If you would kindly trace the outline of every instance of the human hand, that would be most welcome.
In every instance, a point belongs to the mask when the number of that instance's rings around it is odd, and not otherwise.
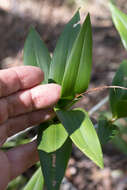
[[[28,127],[38,124],[47,120],[53,117],[54,115],[52,108],[57,102],[60,96],[60,86],[55,84],[38,85],[43,81],[43,72],[39,68],[30,66],[20,66],[18,67],[14,67],[9,69],[1,70],[0,73],[0,146],[2,147],[7,138]],[[30,143],[16,147],[11,149],[6,152],[0,151],[0,190],[6,189],[8,182],[16,177],[22,173],[28,168],[38,161],[38,155],[36,146],[36,141]]]

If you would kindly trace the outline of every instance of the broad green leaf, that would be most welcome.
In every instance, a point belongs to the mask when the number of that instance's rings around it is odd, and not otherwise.
[[[112,14],[112,18],[115,26],[120,35],[124,48],[127,49],[127,15],[125,14],[121,11],[114,5],[111,3],[109,3],[109,6]]]
[[[26,185],[24,189],[22,190],[43,190],[43,186],[44,182],[41,170],[41,168],[39,168],[33,175]]]
[[[42,150],[48,153],[53,152],[60,148],[64,143],[66,140],[68,136],[68,135],[65,129],[61,123],[56,123],[58,124],[53,124],[49,125],[49,127],[44,130],[45,131],[40,130],[38,139],[39,139],[38,145],[38,149],[41,150]],[[43,128],[43,124],[41,124],[40,127]]]
[[[48,190],[59,190],[60,185],[62,180],[64,176],[65,171],[67,166],[68,160],[69,160],[72,148],[72,143],[70,139],[68,138],[61,148],[54,152],[50,153],[45,152],[41,150],[38,151],[39,153],[40,160],[43,174],[44,175],[44,179],[47,189]]]
[[[70,137],[76,146],[87,156],[92,160],[99,166],[102,168],[103,168],[103,161],[101,147],[96,132],[92,123],[88,116],[87,112],[82,109],[78,108],[75,108],[77,109],[67,111],[65,110],[61,110],[57,109],[56,112],[57,115],[59,119],[64,126],[70,136]]]
[[[43,70],[44,74],[44,79],[43,83],[48,83],[48,79],[50,63],[51,60],[50,55],[47,48],[46,47],[41,39],[39,35],[35,30],[34,28],[30,28],[30,30],[27,38],[25,43],[24,50],[24,65],[28,65],[37,66],[41,68]]]
[[[127,116],[127,90],[120,89],[118,88],[113,88],[115,89],[110,89],[110,102],[112,113],[114,118],[118,118],[125,117]],[[123,61],[119,68],[118,69],[113,79],[112,85],[117,86],[121,86],[127,88],[127,61]]]
[[[61,84],[62,82],[63,77],[66,64],[68,56],[69,56],[74,42],[76,38],[78,33],[79,33],[80,27],[79,20],[80,22],[79,10],[65,27],[57,42],[56,47],[53,54],[52,61],[50,67],[49,82],[52,81],[54,81],[56,83]]]
[[[62,92],[61,94],[62,98],[71,99],[73,99],[75,95],[75,93],[81,93],[85,91],[88,86],[90,75],[91,70],[92,48],[91,26],[90,21],[90,16],[88,15],[85,20],[76,39],[74,44],[70,55],[67,61],[67,66],[66,64],[65,72],[63,77],[62,86]]]
[[[111,121],[108,121],[106,117],[102,116],[99,118],[98,125],[98,136],[101,143],[101,144],[105,144],[109,141],[113,139],[117,134],[118,136],[119,131],[118,127],[110,122]]]

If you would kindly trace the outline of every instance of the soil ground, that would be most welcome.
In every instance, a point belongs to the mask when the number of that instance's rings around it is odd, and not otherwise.
[[[126,53],[121,44],[120,38],[113,25],[111,20],[111,16],[107,6],[107,1],[94,0],[88,1],[77,1],[78,3],[72,6],[69,1],[55,0],[6,0],[7,1],[0,0],[0,37],[1,35],[0,44],[0,67],[1,69],[22,64],[23,54],[22,56],[24,42],[30,25],[34,25],[49,48],[50,52],[53,52],[57,39],[65,24],[72,16],[79,6],[81,6],[81,19],[85,16],[88,11],[91,13],[91,17],[93,30],[93,68],[90,88],[106,85],[110,85],[115,72],[122,60],[127,58]],[[66,180],[61,188],[64,190],[75,190],[73,189],[82,190],[127,190],[127,159],[125,155],[120,152],[111,144],[110,144],[103,148],[104,154],[104,161],[105,167],[102,171],[97,167],[79,151],[74,147],[66,174],[67,182]],[[81,100],[80,105],[87,110],[89,110],[101,100],[108,95],[108,91],[98,92],[100,93],[89,94]],[[123,0],[118,1],[118,6],[127,12],[127,3]],[[96,121],[97,114],[95,114],[91,117]],[[101,110],[107,109],[110,106],[106,105]]]

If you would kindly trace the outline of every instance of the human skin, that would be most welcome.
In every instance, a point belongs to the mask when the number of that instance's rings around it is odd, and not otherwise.
[[[36,125],[43,122],[48,120],[55,116],[52,107],[56,104],[60,97],[60,86],[55,84],[51,84],[41,85],[39,84],[43,81],[44,75],[42,71],[39,68],[30,66],[21,66],[15,67],[9,69],[1,70],[0,73],[0,146],[1,148],[7,138],[33,125]],[[9,182],[10,181],[22,173],[38,161],[37,145],[35,141],[11,149],[6,152],[0,151],[0,190],[5,190]]]

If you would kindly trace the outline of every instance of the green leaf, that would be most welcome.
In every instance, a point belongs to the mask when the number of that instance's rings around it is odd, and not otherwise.
[[[83,46],[80,60],[80,64],[78,70],[76,81],[75,88],[75,94],[79,94],[84,92],[88,87],[90,79],[92,63],[92,31],[90,19],[89,14],[88,17],[86,21],[87,21],[87,24],[85,33],[84,38],[84,42]]]
[[[62,180],[64,176],[65,171],[67,166],[68,160],[69,160],[72,148],[72,143],[70,139],[68,138],[62,147],[55,152],[49,153],[47,153],[41,150],[38,151],[39,153],[40,160],[43,174],[44,176],[45,183],[47,188],[47,190],[59,190],[60,185]]]
[[[64,143],[66,140],[68,136],[68,135],[65,129],[61,123],[56,123],[58,124],[52,124],[47,127],[44,131],[42,130],[43,126],[43,124],[40,125],[40,127],[38,139],[39,139],[38,146],[38,150],[42,150],[48,153],[53,152],[60,148]]]
[[[27,38],[25,43],[24,50],[24,65],[28,65],[37,66],[41,68],[43,70],[44,74],[44,79],[43,83],[48,83],[49,68],[51,59],[48,50],[41,39],[39,35],[35,30],[34,28],[30,28],[30,30]]]
[[[119,131],[118,127],[110,122],[111,121],[108,121],[106,117],[102,116],[99,118],[98,125],[98,133],[99,139],[101,143],[101,144],[105,144],[109,141],[113,139],[117,134],[118,136]]]
[[[41,170],[41,168],[39,168],[34,174],[28,182],[23,190],[43,190],[43,186],[44,182]]]
[[[26,177],[22,175],[19,176],[14,179],[10,181],[7,187],[7,190],[18,190],[20,186],[21,188],[24,184],[25,186],[26,181]]]
[[[123,141],[122,137],[120,135],[116,136],[115,138],[113,138],[112,142],[120,151],[126,155],[127,155],[127,143],[124,139]]]
[[[110,102],[112,113],[114,118],[118,118],[125,117],[127,116],[127,90],[120,89],[114,88],[115,89],[110,89]],[[119,68],[118,69],[116,73],[114,78],[113,79],[112,85],[115,86],[119,86],[126,87],[127,89],[127,61],[123,61]]]
[[[81,99],[82,96],[79,96],[73,99],[74,100],[69,100],[65,98],[65,99],[62,98],[60,99],[55,107],[55,108],[62,109],[66,109],[66,110],[70,108],[77,102]]]
[[[39,175],[36,182],[33,190],[43,190],[44,181],[43,180],[42,175]]]
[[[59,38],[55,48],[50,67],[49,81],[52,81],[56,83],[61,84],[62,82],[63,77],[65,68],[66,66],[67,59],[70,54],[73,44],[76,38],[78,33],[79,33],[80,28],[80,24],[78,22],[80,21],[79,10],[65,27],[62,33]]]
[[[67,65],[66,66],[62,84],[62,92],[61,94],[62,98],[71,99],[73,99],[75,95],[75,93],[81,93],[85,91],[87,89],[89,82],[91,70],[92,54],[92,38],[91,29],[90,16],[88,15],[85,20],[77,37],[74,44],[70,55],[67,61]]]
[[[70,137],[76,146],[87,156],[92,160],[99,166],[102,168],[103,168],[103,161],[101,147],[96,132],[92,123],[88,116],[87,112],[82,109],[78,108],[75,108],[77,109],[67,111],[65,110],[61,110],[57,109],[56,112],[57,115],[59,119],[64,126],[70,136]]]
[[[109,3],[109,6],[112,14],[112,18],[115,26],[120,35],[124,48],[127,50],[127,15],[125,14],[121,11],[114,5],[111,3]]]

